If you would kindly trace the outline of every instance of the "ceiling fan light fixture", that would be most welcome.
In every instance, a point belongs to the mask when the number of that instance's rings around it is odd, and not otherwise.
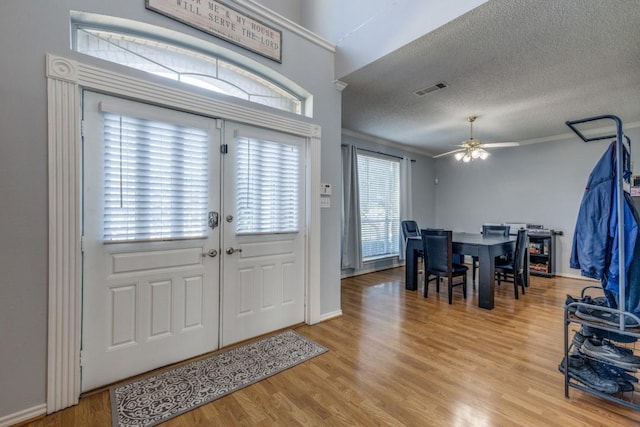
[[[469,116],[467,120],[470,126],[469,139],[462,141],[461,145],[457,145],[461,148],[434,156],[434,158],[438,158],[451,155],[453,154],[455,159],[467,163],[477,159],[485,160],[489,157],[490,153],[485,150],[484,147],[490,148],[509,147],[519,146],[519,142],[506,142],[483,144],[482,141],[473,137],[473,124],[477,117],[475,116]]]

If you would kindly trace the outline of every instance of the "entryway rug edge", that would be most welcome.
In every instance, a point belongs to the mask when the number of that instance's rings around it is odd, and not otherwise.
[[[240,345],[227,350],[151,374],[109,387],[112,421],[112,427],[152,427],[180,415],[291,368],[329,351],[327,348],[304,336],[295,330],[290,329]],[[135,393],[135,384],[142,388],[145,381],[152,381],[159,383],[173,372],[182,377],[188,376],[197,384],[205,383],[206,388],[210,389],[214,384],[212,379],[197,377],[207,370],[205,366],[207,362],[211,363],[222,358],[226,355],[235,355],[241,357],[238,353],[245,351],[251,351],[261,346],[275,353],[283,349],[269,346],[283,343],[296,346],[291,348],[294,354],[275,354],[276,359],[268,359],[261,364],[253,364],[244,368],[250,370],[259,367],[268,368],[266,372],[256,372],[251,379],[245,379],[239,378],[237,384],[223,384],[222,388],[211,391],[209,396],[185,407],[168,411],[165,415],[153,417],[149,422],[133,422],[122,420],[120,402],[117,395],[119,389],[128,388]],[[150,391],[155,391],[159,398],[168,389],[175,389],[183,395],[190,390],[184,389],[187,384],[183,381],[175,381],[171,384],[147,385]],[[230,363],[219,367],[224,371],[238,361],[226,360]],[[247,372],[221,372],[226,374],[225,379],[229,379],[228,374],[239,374],[240,377]],[[301,347],[306,347],[308,351],[303,354],[298,354]],[[295,358],[283,361],[279,358],[287,358],[293,355]],[[128,408],[133,411],[135,407],[129,402]],[[138,395],[147,396],[139,390]],[[271,366],[275,361],[278,366]]]

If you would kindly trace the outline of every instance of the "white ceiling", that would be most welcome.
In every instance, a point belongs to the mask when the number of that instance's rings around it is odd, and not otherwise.
[[[469,136],[468,116],[475,115],[474,136],[486,143],[508,141],[528,143],[550,140],[571,134],[564,121],[604,114],[616,114],[627,126],[640,126],[640,0],[491,0],[397,50],[340,79],[348,85],[343,92],[343,128],[352,131],[404,144],[433,155],[449,151]],[[443,80],[451,86],[419,98],[412,92]]]

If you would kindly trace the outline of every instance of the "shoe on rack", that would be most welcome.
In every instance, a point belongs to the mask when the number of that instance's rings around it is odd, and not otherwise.
[[[617,332],[612,332],[608,331],[595,327],[583,325],[581,329],[581,334],[588,337],[595,336],[599,339],[606,339],[622,343],[633,343],[637,341],[637,337]]]
[[[580,298],[576,298],[568,294],[566,296],[565,303],[565,307],[573,303],[575,303],[594,304],[593,299],[592,301],[591,297],[587,296]],[[569,312],[575,313],[577,308],[577,306],[573,306],[569,308]]]
[[[601,379],[612,380],[618,384],[620,392],[627,392],[634,391],[634,387],[632,383],[621,376],[616,375],[609,369],[609,365],[595,359],[586,358],[586,362],[596,373]]]
[[[575,302],[579,302],[577,299],[568,294],[567,293],[564,306],[566,307]],[[576,306],[571,306],[573,307],[569,307],[569,312],[574,313],[576,312],[577,308]]]
[[[575,312],[576,316],[582,319],[592,321],[605,323],[606,325],[619,326],[620,318],[619,314],[605,310],[600,309],[595,305],[580,305]],[[625,316],[625,326],[630,327],[639,327],[638,323],[633,319]]]
[[[631,383],[638,383],[639,381],[637,377],[628,373],[623,369],[613,365],[607,364],[606,365],[609,370],[610,370],[613,375],[621,378]]]
[[[587,338],[582,332],[582,328],[578,331],[576,331],[572,339],[573,344],[576,349],[579,349]]]
[[[565,302],[565,306],[571,303],[577,302],[592,305],[603,307],[608,307],[608,303],[606,297],[602,296],[593,298],[588,295],[580,298],[576,298],[568,294],[567,293]]]
[[[597,374],[592,367],[587,364],[585,358],[580,355],[569,355],[568,362],[568,376],[573,379],[580,382],[589,387],[602,392],[612,394],[620,391],[620,387],[616,381],[609,379],[604,379]],[[564,374],[564,366],[565,360],[563,359],[558,368]]]
[[[619,367],[628,371],[637,371],[640,367],[640,357],[636,356],[625,351],[621,351],[619,347],[613,345],[605,341],[599,341],[589,338],[584,341],[579,350],[581,353],[599,360]]]

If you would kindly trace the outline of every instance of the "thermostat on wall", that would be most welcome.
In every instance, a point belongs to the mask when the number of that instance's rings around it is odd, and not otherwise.
[[[331,184],[322,183],[321,186],[321,195],[332,195]]]

